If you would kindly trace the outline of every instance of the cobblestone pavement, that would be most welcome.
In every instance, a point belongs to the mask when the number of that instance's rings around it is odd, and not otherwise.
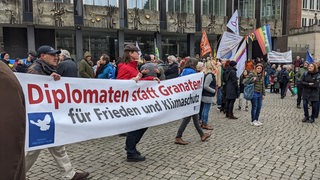
[[[174,139],[181,121],[177,121],[148,129],[138,147],[147,160],[143,162],[133,163],[126,162],[124,147],[125,138],[117,136],[104,138],[68,145],[67,150],[75,168],[90,171],[90,179],[175,179],[179,180],[184,179],[308,179],[320,179],[320,153],[319,118],[314,124],[306,124],[301,122],[304,110],[296,108],[296,97],[287,97],[281,100],[279,95],[267,94],[260,117],[264,125],[260,127],[250,126],[250,112],[234,110],[234,114],[240,118],[235,120],[226,119],[223,114],[218,112],[213,105],[210,123],[214,128],[211,138],[206,142],[202,142],[191,121],[184,134],[183,139],[192,143],[185,146],[173,144]],[[30,180],[45,179],[60,179],[61,175],[54,160],[47,150],[43,150],[36,163],[27,174]]]

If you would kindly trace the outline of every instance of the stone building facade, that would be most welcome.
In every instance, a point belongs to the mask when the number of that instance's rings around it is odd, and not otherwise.
[[[109,54],[113,59],[122,55],[123,47],[128,44],[137,42],[144,53],[154,53],[154,43],[158,48],[162,59],[171,54],[183,57],[189,55],[194,56],[200,52],[201,29],[206,29],[212,47],[216,47],[220,36],[227,29],[226,25],[234,10],[238,9],[240,15],[239,20],[240,35],[247,35],[257,28],[266,23],[270,23],[274,44],[274,49],[286,49],[286,44],[281,44],[281,38],[286,36],[286,22],[281,19],[286,19],[286,0],[277,1],[273,0],[187,0],[109,0],[103,1],[99,0],[5,0],[0,2],[0,51],[6,51],[13,57],[25,57],[28,51],[36,49],[43,44],[47,44],[57,48],[61,48],[69,50],[74,58],[78,60],[82,58],[84,51],[91,51],[95,60],[103,53]],[[255,42],[249,45],[249,53],[254,56],[259,56],[258,46]],[[277,11],[283,9],[284,12]]]

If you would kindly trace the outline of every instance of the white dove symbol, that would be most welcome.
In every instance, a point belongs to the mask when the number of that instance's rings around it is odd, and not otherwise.
[[[36,121],[38,122],[36,122],[32,120],[30,120],[30,123],[35,125],[39,127],[40,127],[41,132],[42,131],[46,131],[49,130],[50,126],[51,117],[47,114],[46,114],[43,120],[39,119]]]

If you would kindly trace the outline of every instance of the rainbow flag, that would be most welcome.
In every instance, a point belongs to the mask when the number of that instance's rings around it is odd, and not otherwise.
[[[254,31],[255,37],[257,40],[262,51],[263,55],[267,54],[267,53],[272,51],[272,46],[271,37],[270,28],[269,24],[267,24],[259,28]]]

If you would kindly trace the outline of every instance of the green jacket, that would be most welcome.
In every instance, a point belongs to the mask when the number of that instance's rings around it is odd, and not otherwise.
[[[244,84],[250,83],[254,83],[254,92],[258,92],[263,94],[264,97],[265,95],[265,90],[264,77],[262,77],[258,78],[258,76],[251,72],[250,72],[248,76],[244,79]],[[253,79],[255,76],[256,78],[256,79],[254,82]],[[246,82],[249,81],[250,81],[251,79],[251,82]]]
[[[79,64],[79,73],[80,77],[87,78],[94,78],[94,72],[91,64],[90,64],[84,59],[82,59]]]
[[[303,74],[308,71],[308,69],[304,67],[302,68],[300,68],[298,72],[295,74],[296,80],[299,84],[300,83],[302,78]]]

